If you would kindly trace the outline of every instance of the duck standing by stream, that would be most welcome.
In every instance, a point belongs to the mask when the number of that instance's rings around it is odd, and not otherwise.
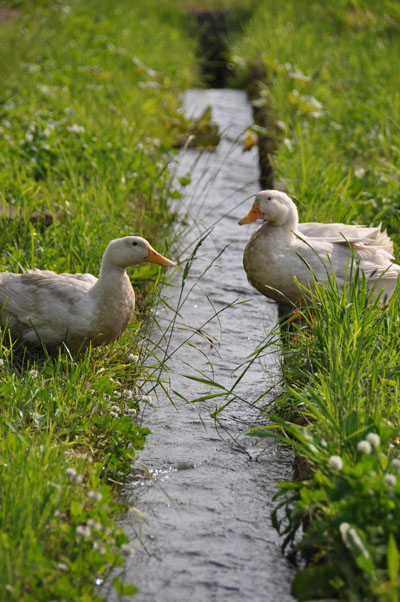
[[[264,295],[277,301],[298,306],[304,305],[304,291],[297,285],[296,280],[306,289],[313,288],[313,277],[318,281],[327,282],[330,274],[334,273],[337,284],[342,290],[351,272],[350,266],[353,259],[356,265],[365,275],[368,282],[374,286],[373,296],[381,294],[384,301],[390,299],[396,287],[400,271],[400,266],[393,262],[393,244],[386,232],[379,227],[369,228],[357,225],[309,223],[299,224],[297,207],[287,194],[275,190],[265,190],[257,194],[252,208],[247,216],[239,221],[240,225],[254,222],[259,218],[265,221],[252,235],[244,251],[243,263],[250,284]]]

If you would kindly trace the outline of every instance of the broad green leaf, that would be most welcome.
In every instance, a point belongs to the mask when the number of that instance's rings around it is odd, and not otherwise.
[[[131,584],[124,584],[119,578],[115,578],[113,582],[113,586],[119,596],[121,596],[136,595],[139,591],[137,587]]]
[[[71,502],[70,507],[71,516],[74,517],[80,516],[82,513],[82,507],[81,503],[75,500]]]

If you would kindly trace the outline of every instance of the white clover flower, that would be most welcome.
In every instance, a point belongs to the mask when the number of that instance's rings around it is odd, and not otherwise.
[[[372,448],[372,447],[370,442],[366,440],[361,440],[357,445],[357,450],[361,453],[367,454],[367,455],[371,454]]]
[[[91,535],[91,530],[89,526],[85,525],[80,525],[76,527],[76,534],[84,538],[89,538]]]
[[[126,414],[135,416],[137,414],[138,410],[135,408],[127,408],[126,410]]]
[[[29,373],[31,377],[36,378],[37,378],[39,374],[38,370],[34,369],[31,369]]]
[[[133,399],[133,392],[130,390],[124,390],[123,393],[123,397],[127,399]]]
[[[93,545],[93,549],[99,551],[99,553],[104,554],[105,554],[106,551],[104,546],[100,543],[98,542],[94,542]]]
[[[291,139],[287,137],[286,136],[283,140],[283,142],[289,151],[290,152],[292,152],[294,147],[294,146]]]
[[[115,418],[119,418],[119,414],[118,413],[114,411],[110,411],[109,414],[111,416]]]
[[[4,360],[2,359],[0,359],[0,366],[1,368],[4,364]]]
[[[77,476],[77,472],[75,468],[71,467],[68,467],[67,469],[66,467],[65,474],[68,476],[72,479],[73,479]]]
[[[151,407],[152,405],[152,397],[149,395],[142,395],[141,399],[142,399],[143,402],[148,403]]]
[[[139,360],[139,355],[130,353],[127,357],[127,360],[132,363],[137,363]]]
[[[67,130],[72,133],[83,133],[85,132],[85,128],[82,126],[76,124],[72,124],[74,125],[67,127]]]
[[[103,530],[103,525],[99,522],[92,519],[88,519],[87,524],[90,528],[95,529],[101,531]]]
[[[355,176],[358,178],[363,178],[366,172],[366,171],[363,167],[359,166],[356,166],[354,170]]]
[[[330,456],[328,463],[328,467],[334,470],[336,470],[341,471],[343,467],[343,461],[341,457],[336,455],[332,455],[334,456]]]
[[[120,398],[121,397],[121,393],[117,390],[114,390],[113,392],[113,396],[116,398]]]
[[[400,472],[400,459],[398,458],[396,458],[392,460],[391,465],[392,469],[396,471],[396,472]]]
[[[99,502],[102,500],[102,494],[99,492],[93,491],[89,491],[88,494],[88,496],[91,500]]]
[[[59,562],[61,563],[56,564],[56,568],[59,570],[67,571],[68,570],[68,566],[64,563]]]
[[[384,476],[384,483],[389,487],[394,487],[396,484],[397,480],[395,475],[389,473]]]
[[[378,448],[380,446],[381,442],[380,436],[378,434],[371,432],[367,434],[366,439],[374,448]]]
[[[120,408],[114,404],[110,406],[110,410],[115,412],[118,413],[120,412]]]
[[[65,474],[69,477],[71,481],[79,484],[80,483],[83,481],[83,476],[77,473],[76,469],[72,467],[68,467],[67,469],[66,467]]]
[[[93,458],[87,453],[79,453],[74,456],[78,459],[81,459],[86,461],[90,463],[93,463]]]

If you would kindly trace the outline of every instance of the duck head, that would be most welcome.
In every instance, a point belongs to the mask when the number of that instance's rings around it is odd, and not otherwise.
[[[176,264],[153,249],[149,242],[143,238],[138,236],[127,236],[122,238],[112,240],[108,245],[104,254],[104,258],[107,262],[119,267],[124,268],[144,262],[150,262],[165,266],[174,266]]]
[[[289,196],[280,191],[274,190],[265,190],[258,193],[255,198],[252,208],[246,217],[242,218],[238,223],[241,225],[252,223],[260,219],[270,222],[273,226],[284,226],[290,229],[296,229],[298,221],[298,214],[296,206]]]

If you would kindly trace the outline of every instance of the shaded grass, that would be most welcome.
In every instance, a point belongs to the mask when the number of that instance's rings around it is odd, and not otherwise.
[[[0,203],[11,208],[16,218],[0,217],[0,269],[18,272],[31,268],[98,274],[102,255],[109,239],[135,233],[146,236],[159,251],[167,253],[173,215],[169,212],[168,201],[181,195],[172,186],[171,166],[177,141],[170,123],[180,119],[179,92],[195,80],[194,41],[187,35],[185,15],[165,2],[136,3],[100,1],[45,2],[16,2],[17,11],[0,23],[2,86],[0,97]],[[145,374],[141,363],[148,352],[141,338],[142,319],[150,306],[159,300],[162,272],[146,265],[132,271],[138,311],[128,330],[112,345],[71,355],[65,348],[55,356],[25,354],[13,346],[4,332],[0,344],[0,397],[1,545],[0,596],[2,600],[97,600],[96,581],[100,584],[107,567],[121,564],[127,538],[112,522],[120,508],[110,487],[127,479],[136,450],[142,447],[149,431],[138,424]],[[48,228],[28,221],[33,209],[49,209],[55,220]],[[116,581],[118,594],[134,594],[135,588]]]

